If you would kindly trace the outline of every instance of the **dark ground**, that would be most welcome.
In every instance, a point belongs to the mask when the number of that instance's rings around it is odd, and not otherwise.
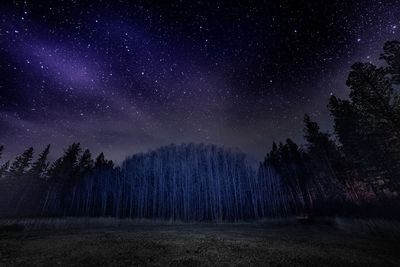
[[[0,228],[0,266],[37,266],[74,265],[97,266],[101,265],[114,266],[254,266],[386,266],[400,266],[400,241],[397,236],[390,235],[349,233],[332,225],[318,224],[294,223],[281,224],[191,224],[128,224],[117,227],[111,226],[86,227],[78,229],[47,229],[36,230],[9,226]]]

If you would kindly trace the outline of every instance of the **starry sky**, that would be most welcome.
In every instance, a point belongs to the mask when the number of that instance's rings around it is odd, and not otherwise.
[[[10,157],[20,153],[30,145],[40,150],[47,144],[51,144],[53,157],[59,156],[67,145],[77,141],[95,153],[104,151],[108,158],[120,162],[125,156],[172,143],[190,142],[215,144],[238,148],[254,159],[261,160],[270,149],[272,141],[281,141],[289,137],[298,142],[302,142],[303,115],[306,111],[325,130],[332,130],[332,123],[326,106],[331,93],[344,98],[349,94],[345,82],[351,64],[358,60],[377,64],[384,41],[398,39],[400,31],[400,1],[191,1],[187,0],[153,1],[39,1],[1,1],[0,12],[0,144],[5,145],[5,155]]]

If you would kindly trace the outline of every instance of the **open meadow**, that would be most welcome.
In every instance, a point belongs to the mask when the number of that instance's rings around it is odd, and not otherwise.
[[[2,220],[0,231],[0,266],[74,266],[78,265],[93,266],[316,266],[399,266],[400,262],[398,224],[393,222],[338,219],[302,223],[295,220],[281,220],[250,223],[191,224],[148,221],[123,220],[103,218],[94,219],[76,218],[48,219]]]

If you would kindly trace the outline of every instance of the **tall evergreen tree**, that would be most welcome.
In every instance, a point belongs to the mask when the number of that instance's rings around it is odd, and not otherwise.
[[[343,151],[347,160],[354,163],[360,163],[361,159],[359,148],[360,142],[363,142],[363,139],[361,139],[359,131],[358,124],[360,117],[358,113],[355,109],[350,101],[346,100],[342,100],[334,96],[331,96],[328,106],[332,115],[334,119],[334,130]]]
[[[111,160],[106,160],[103,152],[102,152],[96,157],[95,162],[95,168],[112,168],[114,164]]]
[[[369,63],[357,63],[353,65],[346,83],[350,88],[350,100],[341,100],[331,96],[329,107],[334,118],[335,126],[335,131],[346,155],[359,167],[367,181],[374,186],[376,194],[380,192],[382,184],[393,189],[400,186],[400,132],[400,98],[394,84],[398,83],[398,63],[400,56],[399,42],[395,41],[385,44],[384,53],[381,58],[387,61],[389,68],[379,68]],[[383,178],[377,179],[382,172],[386,173]]]
[[[73,182],[76,177],[75,177],[79,170],[78,165],[79,161],[78,160],[81,152],[81,148],[79,143],[74,143],[68,147],[63,156],[55,161],[52,165],[49,171],[49,175],[52,180],[56,182],[67,183]]]
[[[1,165],[0,170],[0,179],[2,178],[5,173],[8,169],[9,161],[5,163],[6,164]],[[0,159],[1,159],[4,147],[2,146],[0,146]]]
[[[78,143],[72,143],[74,144],[70,145],[64,153],[63,156],[56,160],[53,164],[51,171],[55,173],[68,173],[75,169],[77,166],[79,155],[81,151],[80,144]]]
[[[50,145],[48,145],[39,156],[37,160],[32,164],[32,167],[29,172],[30,175],[37,178],[42,178],[46,172],[49,165],[47,158],[50,151]]]
[[[308,157],[300,147],[290,139],[287,139],[285,144],[280,143],[278,147],[274,142],[270,153],[268,153],[264,161],[264,166],[268,166],[270,165],[281,175],[282,183],[286,191],[286,193],[289,197],[292,208],[294,212],[303,212],[309,209],[311,204],[309,185],[310,181],[310,174],[307,167]]]
[[[80,175],[83,175],[91,171],[94,165],[91,154],[92,153],[88,150],[90,149],[86,149],[80,158],[78,166]]]
[[[328,133],[321,132],[319,125],[315,122],[305,113],[304,120],[305,125],[304,132],[304,136],[306,143],[307,152],[310,159],[310,166],[314,189],[319,193],[322,198],[333,200],[344,199],[344,190],[343,185],[346,183],[343,180],[341,175],[347,167],[339,151],[337,146]]]
[[[45,210],[49,210],[53,214],[61,215],[66,213],[65,206],[66,196],[78,179],[79,169],[79,159],[81,151],[80,143],[74,143],[68,147],[63,156],[56,160],[52,165],[48,172],[50,185],[46,196],[44,202],[42,209]]]
[[[26,150],[19,156],[17,156],[17,157],[13,163],[10,168],[9,175],[15,178],[21,178],[27,171],[29,167],[33,157],[33,151],[34,151],[33,147],[31,147]]]
[[[304,132],[304,137],[307,143],[306,142],[307,151],[310,156],[315,156],[323,161],[328,165],[338,161],[341,157],[338,149],[336,144],[331,138],[330,134],[321,132],[319,126],[316,122],[312,121],[310,117],[305,113],[304,120],[305,125]]]
[[[400,102],[400,98],[397,92],[393,88],[391,79],[387,78],[385,68],[379,68],[369,63],[355,63],[352,67],[352,71],[350,72],[346,83],[350,88],[350,95],[349,95],[353,105],[362,116],[363,122],[369,123],[380,124],[375,126],[389,128],[395,136],[400,136],[400,118],[399,114]]]
[[[9,168],[10,161],[7,161],[7,162],[3,164],[0,168],[0,179],[6,176],[7,176],[7,175]]]
[[[386,42],[383,49],[384,51],[379,58],[385,60],[388,65],[386,69],[387,73],[391,76],[392,82],[395,84],[400,84],[400,42],[396,40],[392,40],[394,41],[390,41]]]

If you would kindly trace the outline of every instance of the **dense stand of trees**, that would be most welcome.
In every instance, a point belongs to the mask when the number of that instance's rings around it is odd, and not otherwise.
[[[112,161],[105,160],[102,152],[93,162],[89,149],[83,152],[79,143],[73,143],[65,152],[63,156],[50,165],[48,158],[50,151],[50,144],[40,153],[34,162],[34,149],[31,147],[26,150],[10,164],[10,160],[0,166],[0,216],[37,216],[62,215],[66,213],[65,208],[65,202],[71,186],[88,174],[98,169],[108,168],[112,170],[113,166]],[[3,145],[0,148],[0,160],[3,150]]]
[[[386,203],[381,210],[387,210],[388,205],[399,209],[400,181],[400,42],[392,41],[385,44],[381,59],[386,63],[386,67],[377,67],[369,63],[357,63],[353,65],[347,80],[350,91],[349,99],[345,100],[332,96],[328,104],[334,123],[334,135],[320,131],[319,125],[306,114],[304,118],[304,144],[300,146],[288,138],[285,143],[274,144],[263,162],[258,165],[251,162],[242,154],[210,145],[171,145],[143,154],[138,154],[128,158],[118,168],[101,153],[93,160],[89,149],[83,151],[79,143],[72,144],[61,157],[51,164],[47,160],[50,150],[49,145],[34,159],[34,148],[29,148],[11,162],[7,161],[0,165],[0,216],[107,216],[193,220],[238,220],[306,213],[355,215],[359,207],[367,207],[367,213],[371,214],[370,203]],[[0,160],[3,150],[0,145]]]
[[[120,167],[114,168],[113,163],[104,159],[103,152],[93,161],[89,149],[83,152],[79,144],[74,142],[65,152],[63,156],[50,165],[46,160],[49,153],[49,146],[39,155],[37,160],[31,163],[33,156],[33,148],[29,148],[14,161],[1,177],[2,197],[7,200],[1,211],[7,216],[104,216],[169,219],[190,221],[213,220],[240,220],[282,216],[288,212],[285,199],[280,180],[273,169],[268,166],[259,166],[246,158],[244,154],[211,145],[171,145],[143,154],[138,154],[126,159]]]
[[[384,46],[384,51],[380,58],[386,63],[386,67],[377,67],[370,63],[356,63],[352,66],[346,83],[350,89],[349,100],[344,100],[331,95],[328,107],[334,122],[334,136],[320,131],[319,125],[306,114],[304,118],[305,127],[304,132],[305,144],[299,147],[289,139],[284,143],[278,145],[274,143],[271,151],[266,158],[264,162],[272,165],[282,177],[292,198],[291,203],[292,210],[315,211],[316,207],[324,203],[323,209],[328,210],[338,209],[332,205],[343,206],[343,203],[361,203],[386,200],[391,199],[394,203],[400,194],[400,97],[399,93],[400,77],[400,41],[389,41]]]
[[[163,147],[148,153],[135,155],[125,160],[120,168],[112,170],[98,170],[86,176],[69,191],[67,208],[70,214],[90,216],[108,216],[192,220],[233,220],[276,216],[284,211],[283,196],[280,190],[279,182],[273,171],[266,172],[257,176],[257,171],[253,163],[248,161],[244,155],[210,145],[183,145],[178,146],[174,145]]]

